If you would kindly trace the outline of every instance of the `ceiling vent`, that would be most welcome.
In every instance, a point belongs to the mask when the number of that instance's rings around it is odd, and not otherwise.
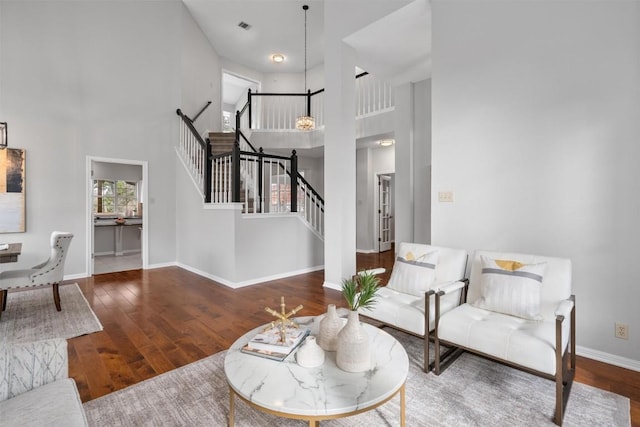
[[[238,23],[238,27],[239,27],[245,30],[249,30],[251,27],[251,25],[243,21],[239,22],[241,23]]]

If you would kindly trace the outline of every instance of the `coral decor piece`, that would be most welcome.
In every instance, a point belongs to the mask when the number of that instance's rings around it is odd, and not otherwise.
[[[282,311],[279,313],[275,310],[265,306],[265,310],[269,313],[278,318],[278,320],[273,321],[264,329],[268,330],[277,326],[280,330],[281,337],[281,341],[284,343],[286,340],[286,328],[288,325],[297,328],[299,325],[289,318],[295,314],[303,308],[303,306],[299,305],[287,313],[286,310],[286,306],[284,300],[284,296],[282,296],[280,306]]]

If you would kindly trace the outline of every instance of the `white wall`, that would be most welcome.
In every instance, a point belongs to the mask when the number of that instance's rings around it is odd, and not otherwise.
[[[142,180],[142,166],[140,165],[125,164],[102,162],[94,161],[92,164],[92,178],[95,180],[118,180],[138,182]]]
[[[106,1],[76,2],[61,1],[29,2],[2,0],[0,4],[0,117],[10,125],[10,147],[26,149],[27,232],[2,238],[23,243],[23,252],[18,266],[29,266],[47,256],[49,236],[52,230],[72,231],[75,236],[66,262],[65,275],[86,274],[87,201],[85,167],[87,156],[149,161],[149,205],[144,208],[148,215],[150,265],[175,261],[175,156],[173,148],[177,138],[177,118],[175,112],[181,101],[180,52],[182,3],[177,1],[118,2]]]
[[[431,237],[431,79],[413,83],[414,151],[413,157],[414,165],[414,192],[413,241],[419,243],[431,243]]]
[[[531,1],[508,2],[500,1],[433,1],[433,193],[433,243],[441,245],[466,248],[517,251],[570,258],[573,263],[573,285],[577,308],[577,341],[582,354],[635,363],[634,367],[640,370],[640,311],[636,308],[640,297],[638,257],[640,195],[637,162],[640,157],[640,3],[633,1],[577,1],[565,2]],[[629,324],[630,340],[614,339],[614,324],[617,320]],[[437,203],[436,193],[440,190],[454,190],[455,203]]]
[[[222,95],[221,91],[222,71],[219,57],[187,9],[183,5],[182,11],[181,75],[182,79],[182,87],[181,108],[183,112],[192,118],[205,106],[208,101],[213,102],[198,118],[194,123],[197,130],[201,134],[208,130],[216,132],[221,130],[222,112]]]

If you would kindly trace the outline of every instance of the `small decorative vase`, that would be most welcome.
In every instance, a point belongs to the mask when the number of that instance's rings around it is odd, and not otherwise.
[[[329,304],[327,308],[327,312],[323,319],[320,321],[319,328],[318,343],[323,350],[328,351],[337,351],[337,337],[339,332],[343,326],[343,320],[338,317],[335,304]]]
[[[336,363],[339,368],[348,372],[362,372],[370,369],[370,352],[369,337],[359,321],[359,316],[357,311],[350,311],[348,314],[348,320],[346,324],[338,334],[337,345]]]
[[[320,366],[324,363],[325,356],[324,351],[321,347],[317,345],[315,336],[308,336],[296,353],[296,360],[299,365],[306,368],[312,368]]]

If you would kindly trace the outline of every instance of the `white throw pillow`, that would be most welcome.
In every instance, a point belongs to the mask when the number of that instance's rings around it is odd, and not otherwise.
[[[421,254],[415,254],[409,250],[404,256],[398,255],[395,262],[387,287],[402,293],[409,294],[420,297],[428,290],[435,280],[435,271],[439,256],[438,251],[433,251]]]
[[[541,320],[540,309],[541,292],[546,263],[532,264],[526,265],[516,261],[496,260],[481,255],[482,270],[481,279],[481,297],[471,304],[479,308],[511,315],[531,320]]]

